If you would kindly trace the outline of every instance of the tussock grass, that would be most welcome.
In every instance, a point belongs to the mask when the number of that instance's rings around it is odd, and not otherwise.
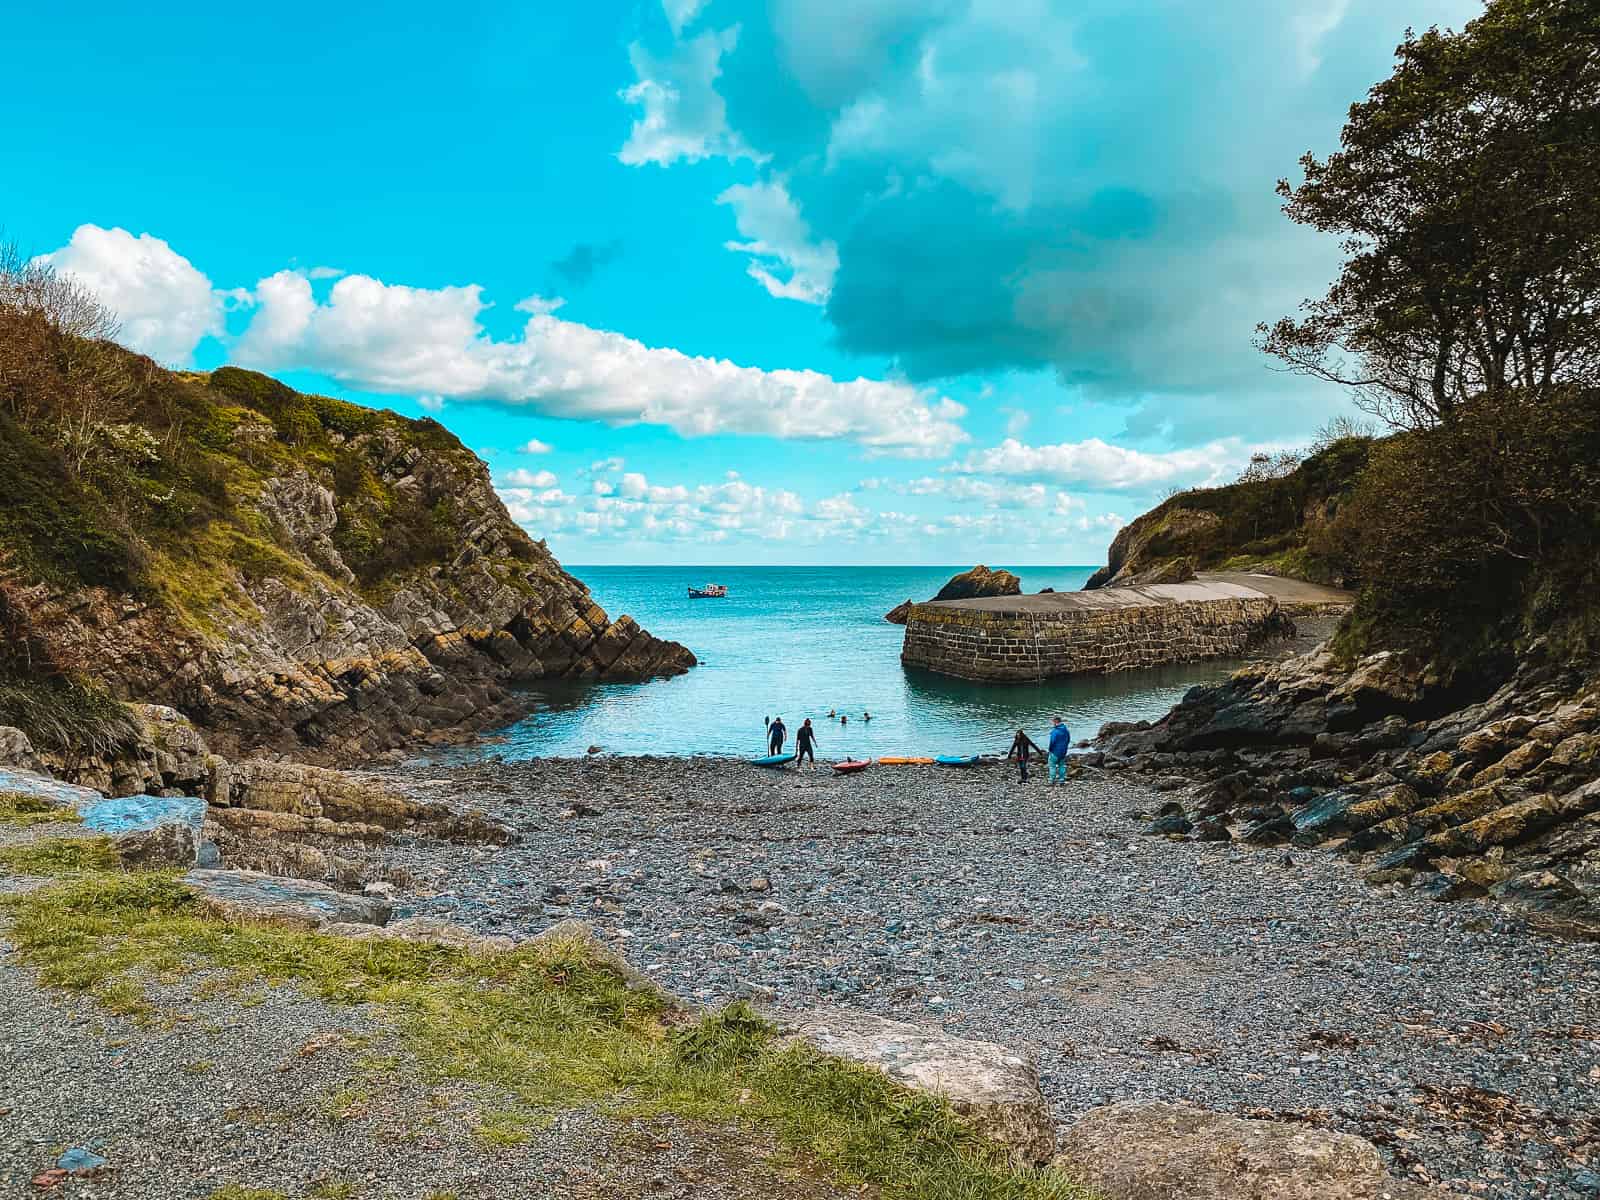
[[[0,825],[28,827],[39,824],[79,822],[79,818],[75,810],[69,807],[58,806],[41,797],[22,793],[0,790]]]
[[[141,973],[221,968],[241,984],[290,982],[332,1003],[379,1005],[426,1078],[490,1085],[509,1100],[485,1117],[478,1136],[494,1144],[515,1143],[557,1111],[585,1105],[628,1118],[663,1115],[760,1130],[844,1186],[871,1185],[890,1200],[1089,1200],[1059,1172],[1013,1168],[1002,1147],[980,1136],[941,1099],[903,1088],[878,1072],[778,1041],[774,1029],[743,1003],[691,1023],[660,993],[633,988],[581,938],[543,942],[489,954],[397,941],[347,939],[210,918],[173,873],[80,874],[48,888],[5,900],[19,951],[49,985],[92,994],[118,1006]],[[250,1200],[244,1192],[213,1200]]]
[[[0,868],[19,874],[52,877],[62,877],[89,872],[104,872],[117,869],[119,861],[109,839],[98,837],[60,837],[23,845],[0,848]]]

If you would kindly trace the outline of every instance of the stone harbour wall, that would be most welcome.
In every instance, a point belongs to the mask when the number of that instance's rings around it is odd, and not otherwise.
[[[969,607],[959,603],[927,603],[911,606],[901,658],[904,664],[962,678],[986,681],[1031,680],[1087,673],[1099,674],[1244,654],[1261,641],[1293,635],[1293,626],[1272,596],[1260,595],[1166,601],[1142,599],[1122,605],[1013,610]]]

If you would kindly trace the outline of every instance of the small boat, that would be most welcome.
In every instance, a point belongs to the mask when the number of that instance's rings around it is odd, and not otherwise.
[[[931,765],[936,761],[930,757],[908,756],[884,756],[879,758],[878,762],[883,765]]]
[[[872,760],[846,760],[832,764],[832,769],[836,772],[842,774],[852,774],[864,770],[872,765]]]
[[[968,767],[978,765],[981,760],[981,756],[973,755],[969,756],[949,755],[938,755],[935,760],[938,765]]]
[[[792,751],[755,758],[751,760],[752,765],[767,767],[779,767],[794,761],[795,755]]]
[[[688,587],[688,598],[694,599],[709,598],[727,598],[728,590],[725,585],[710,583],[698,588],[692,586]]]

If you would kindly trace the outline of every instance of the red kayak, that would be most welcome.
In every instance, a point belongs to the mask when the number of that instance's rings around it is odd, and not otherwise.
[[[843,774],[855,773],[863,770],[872,765],[871,760],[847,760],[832,764],[832,769],[836,772]]]

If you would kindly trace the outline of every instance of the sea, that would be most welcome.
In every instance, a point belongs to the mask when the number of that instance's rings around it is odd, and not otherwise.
[[[709,567],[704,566],[569,566],[613,618],[626,612],[654,635],[687,644],[700,664],[682,677],[638,683],[545,682],[527,690],[532,714],[483,745],[442,753],[446,760],[495,754],[508,760],[583,755],[593,748],[619,755],[756,755],[765,752],[765,719],[781,716],[792,733],[808,717],[816,727],[819,758],[1004,753],[1018,727],[1042,744],[1052,716],[1061,715],[1076,738],[1092,737],[1105,722],[1158,718],[1192,686],[1220,679],[1239,664],[1224,660],[1115,674],[1010,684],[976,683],[904,667],[899,659],[904,630],[883,617],[904,599],[929,600],[951,576],[967,567]],[[1008,566],[1021,577],[1023,591],[1077,590],[1095,569],[1089,566]],[[688,588],[711,583],[728,587],[726,599],[689,599]]]

